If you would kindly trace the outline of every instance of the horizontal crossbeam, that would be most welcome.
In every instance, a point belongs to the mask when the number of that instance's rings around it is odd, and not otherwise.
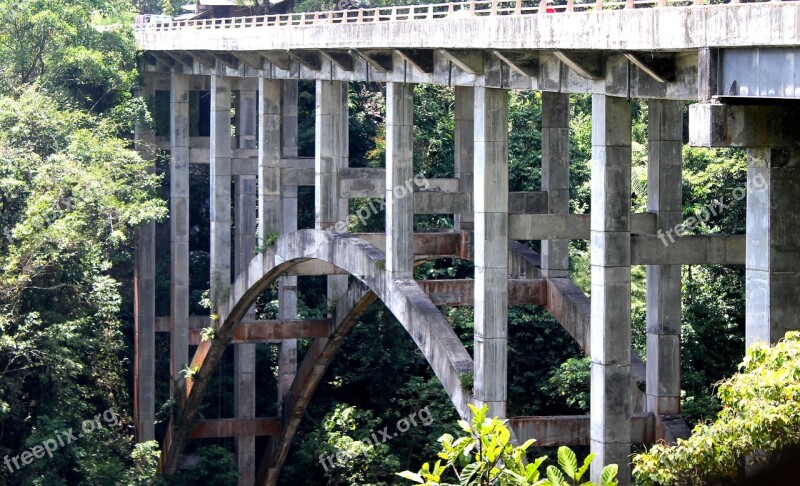
[[[277,435],[280,431],[280,419],[276,418],[255,418],[249,419],[237,418],[235,419],[227,419],[205,420],[196,422],[192,427],[190,435],[192,439],[235,437],[272,436]]]

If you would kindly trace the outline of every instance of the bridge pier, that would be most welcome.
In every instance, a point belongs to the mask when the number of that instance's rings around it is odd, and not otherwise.
[[[508,90],[476,87],[474,91],[474,215],[475,235],[474,360],[474,397],[477,405],[489,405],[489,416],[507,417],[507,370],[508,258]]]
[[[542,131],[541,135],[542,159],[541,190],[547,192],[549,214],[569,214],[569,188],[569,95],[562,93],[542,92]],[[568,240],[541,240],[541,265],[543,275],[550,278],[569,277],[569,257]]]
[[[237,275],[246,270],[256,248],[256,219],[257,181],[255,175],[237,175],[235,186],[235,274]],[[255,404],[256,382],[256,343],[240,343],[235,345],[234,386],[235,418],[254,419],[256,415]],[[238,145],[239,149],[256,148],[258,106],[257,97],[257,79],[240,80],[236,118]],[[240,486],[248,486],[253,484],[255,479],[255,436],[241,436],[236,438],[237,459],[239,470],[238,482]],[[251,307],[245,317],[247,319],[256,319],[255,308]]]
[[[474,97],[474,87],[456,86],[454,90],[454,164],[454,175],[458,180],[458,191],[472,193],[474,185]],[[454,230],[472,230],[474,226],[474,215],[470,213],[455,213],[454,218]]]
[[[170,236],[171,240],[170,275],[170,323],[170,355],[171,397],[175,397],[176,385],[182,378],[180,372],[189,362],[189,343],[188,339],[189,317],[189,168],[190,159],[189,124],[189,78],[185,75],[171,74],[170,161]]]
[[[280,176],[280,158],[298,158],[298,106],[299,88],[297,80],[270,81],[271,98],[275,103],[275,107],[278,117],[276,125],[271,125],[276,131],[268,136],[276,152],[276,185],[280,204],[275,206],[278,212],[274,230],[278,233],[288,233],[297,230],[298,201],[298,186],[283,180]],[[279,355],[279,378],[277,400],[278,416],[282,413],[284,400],[288,393],[297,371],[297,339],[281,340]],[[278,280],[279,315],[280,319],[297,319],[297,276],[284,276]]]
[[[155,417],[155,270],[155,221],[150,221],[139,226],[137,233],[137,242],[135,256],[134,283],[134,340],[135,354],[134,377],[134,418],[137,442],[152,441],[155,437],[154,425]],[[138,122],[135,128],[136,149],[144,160],[152,163],[151,170],[155,171],[155,132]],[[154,96],[155,92],[153,80],[149,80],[140,90],[139,95],[146,97]]]
[[[597,456],[591,468],[591,480],[599,483],[602,466],[614,463],[618,464],[620,485],[628,485],[630,480],[631,396],[629,387],[631,372],[631,235],[630,230],[631,192],[631,104],[627,99],[595,94],[592,98],[592,141],[591,216],[591,285],[590,350],[591,362],[590,426],[591,450]]]
[[[391,82],[386,85],[386,192],[385,200],[386,206],[386,269],[394,278],[408,278],[412,276],[414,256],[413,245],[413,227],[414,217],[413,194],[409,189],[413,176],[413,84]]]
[[[647,409],[658,417],[666,415],[680,414],[681,344],[681,265],[648,265],[646,269],[647,274],[646,313],[647,350],[646,381]],[[670,231],[680,223],[682,218],[682,159],[683,137],[683,103],[679,101],[648,100],[649,115],[648,126],[649,148],[648,173],[648,210],[656,214],[658,231]],[[670,442],[689,431],[671,430],[666,425],[660,436]]]

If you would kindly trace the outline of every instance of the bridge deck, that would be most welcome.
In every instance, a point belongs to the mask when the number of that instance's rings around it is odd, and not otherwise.
[[[800,39],[800,4],[794,2],[700,5],[685,6],[688,2],[645,1],[605,3],[603,8],[586,9],[586,4],[576,3],[573,11],[538,15],[538,9],[519,2],[480,2],[398,7],[343,12],[326,12],[142,24],[136,26],[136,40],[146,53],[144,71],[178,71],[184,74],[208,75],[214,73],[237,77],[426,83],[507,88],[576,93],[595,93],[638,98],[681,99],[705,99],[701,87],[714,82],[699,67],[703,51],[773,48],[784,48],[775,62],[788,56],[797,61]],[[796,98],[799,62],[790,62],[788,75],[784,66],[776,72],[792,81],[776,80],[777,92]],[[712,94],[734,94],[725,86],[716,88]],[[768,74],[777,70],[764,66]],[[658,7],[659,3],[675,7]]]

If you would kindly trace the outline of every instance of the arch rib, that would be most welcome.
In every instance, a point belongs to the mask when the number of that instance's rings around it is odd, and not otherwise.
[[[217,311],[220,324],[214,340],[201,342],[189,367],[194,373],[183,382],[177,418],[173,420],[164,447],[161,470],[167,478],[175,474],[207,384],[232,337],[236,326],[261,293],[283,273],[293,266],[305,261],[315,259],[328,262],[355,277],[379,298],[401,323],[424,354],[461,417],[467,417],[470,394],[461,386],[461,375],[473,372],[473,361],[447,321],[412,278],[393,279],[382,269],[385,256],[383,252],[360,239],[344,234],[334,234],[318,230],[302,230],[282,235],[268,251],[253,258],[246,271],[238,276],[225,303],[221,304]]]

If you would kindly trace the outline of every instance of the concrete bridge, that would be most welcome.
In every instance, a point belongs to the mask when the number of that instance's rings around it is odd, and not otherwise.
[[[598,457],[592,475],[596,481],[602,464],[619,463],[622,484],[628,483],[630,444],[674,439],[689,433],[680,415],[680,264],[746,265],[746,340],[776,341],[786,330],[800,328],[800,219],[794,205],[800,198],[800,128],[796,101],[800,96],[800,4],[776,1],[706,5],[690,1],[569,2],[552,13],[532,2],[476,2],[142,24],[135,29],[146,83],[141,94],[169,91],[170,128],[168,141],[139,126],[136,140],[144,157],[153,158],[155,146],[170,151],[170,316],[155,316],[155,225],[144,225],[139,231],[136,274],[136,428],[138,441],[154,438],[155,332],[170,332],[172,392],[179,402],[163,445],[162,472],[173,475],[191,438],[235,437],[242,484],[276,484],[307,403],[345,336],[368,305],[379,298],[398,319],[422,351],[461,417],[468,416],[467,403],[487,404],[494,415],[507,415],[507,305],[544,305],[592,358],[590,417],[511,417],[516,439],[537,438],[542,445],[589,444]],[[748,149],[747,234],[682,236],[681,174],[685,100],[690,100],[689,139],[694,145],[740,147]],[[435,83],[455,89],[455,179],[422,179],[412,171],[413,89],[414,83]],[[542,186],[539,192],[508,192],[508,91],[513,89],[542,91]],[[212,300],[218,303],[215,320],[189,314],[189,163],[210,166]],[[351,82],[380,82],[386,85],[386,168],[348,168],[347,86]],[[569,214],[569,93],[592,93],[592,215]],[[631,98],[646,98],[649,108],[648,212],[631,213]],[[235,346],[235,418],[199,421],[197,415],[204,391],[228,344]],[[255,346],[256,342],[280,342],[278,417],[255,417]],[[647,365],[631,350],[630,265],[647,265]],[[308,275],[328,275],[329,316],[322,320],[296,320],[296,278]],[[298,79],[316,81],[315,158],[297,157]],[[386,234],[347,234],[348,198],[385,198]],[[416,262],[454,257],[475,262],[474,280],[415,282],[412,271]],[[591,300],[569,280],[567,242],[583,238],[591,241]],[[474,356],[469,355],[435,305],[474,305]],[[190,91],[210,92],[210,137],[190,137]],[[455,228],[450,233],[413,233],[413,214],[454,214]],[[254,299],[276,281],[279,289],[280,320],[255,320]],[[297,187],[315,187],[315,228],[297,230]],[[298,366],[297,338],[315,338],[312,347]],[[270,436],[266,453],[256,462],[255,436]],[[231,93],[236,91],[236,137],[231,136]],[[215,326],[214,339],[201,342],[199,328]],[[517,242],[541,239],[541,255]],[[193,375],[186,379],[179,372],[188,362]],[[190,361],[189,344],[199,345]]]

